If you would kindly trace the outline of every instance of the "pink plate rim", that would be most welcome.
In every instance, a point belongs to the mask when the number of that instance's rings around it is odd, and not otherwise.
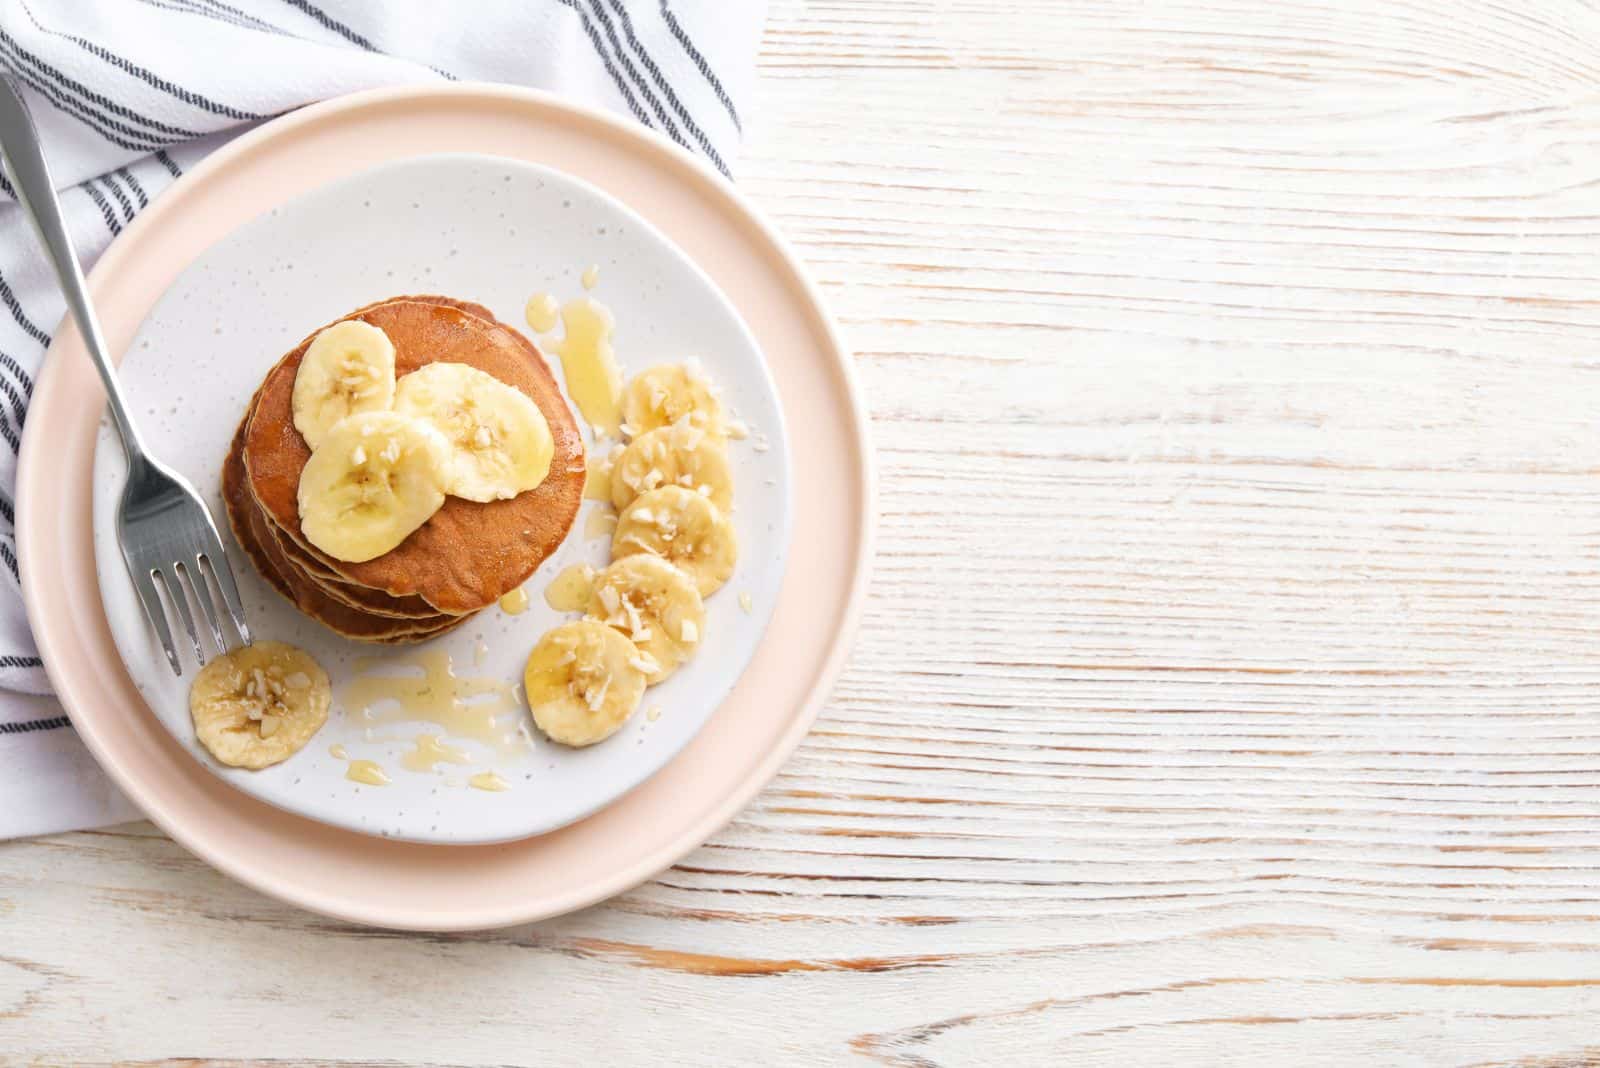
[[[472,930],[528,922],[572,911],[629,889],[676,862],[726,824],[778,771],[810,726],[843,665],[860,618],[872,555],[875,485],[867,418],[850,358],[812,280],[774,227],[707,163],[631,122],[541,91],[481,84],[372,90],[305,108],[243,135],[206,159],[143,212],[98,262],[89,279],[111,348],[121,351],[149,308],[192,257],[249,218],[307,189],[387,159],[465,148],[561,167],[606,189],[667,232],[723,287],[757,335],[778,383],[788,425],[829,428],[816,449],[796,452],[794,550],[774,618],[743,680],[695,740],[657,776],[594,817],[552,835],[491,847],[433,847],[364,838],[278,812],[225,786],[198,766],[160,729],[128,679],[109,636],[94,579],[88,475],[103,398],[74,328],[61,325],[37,381],[19,463],[17,532],[25,602],[45,667],[68,715],[99,764],[153,823],[213,867],[268,895],[340,920],[401,929]],[[353,149],[334,162],[303,155],[335,132]]]

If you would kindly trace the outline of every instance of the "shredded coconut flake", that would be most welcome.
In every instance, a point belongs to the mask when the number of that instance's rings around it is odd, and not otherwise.
[[[648,633],[638,608],[632,601],[624,600],[621,606],[626,616],[630,633],[634,640],[639,641],[645,640]]]
[[[611,682],[611,676],[608,672],[597,689],[591,686],[585,688],[585,700],[591,712],[598,711],[609,689]]]

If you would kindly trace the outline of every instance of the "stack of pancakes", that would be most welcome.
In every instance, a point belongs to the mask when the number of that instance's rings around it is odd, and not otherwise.
[[[439,360],[472,365],[531,397],[547,420],[555,446],[549,474],[541,485],[512,499],[480,503],[451,496],[426,523],[384,556],[356,564],[335,560],[313,547],[301,532],[297,496],[300,474],[312,452],[294,425],[291,404],[295,375],[315,332],[273,366],[248,406],[223,467],[223,496],[234,535],[266,580],[308,615],[348,638],[377,643],[414,643],[445,632],[523,583],[564,540],[579,510],[585,479],[585,452],[577,426],[543,357],[522,334],[496,321],[486,307],[435,296],[409,296],[369,305],[344,318],[362,320],[384,331],[394,345],[397,377]]]

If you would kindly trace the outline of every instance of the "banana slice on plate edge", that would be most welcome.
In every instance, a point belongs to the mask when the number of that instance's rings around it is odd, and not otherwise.
[[[659,684],[694,655],[706,630],[705,605],[693,581],[678,568],[657,556],[640,554],[619,559],[594,576],[587,617],[612,627],[627,636],[643,654],[648,683]]]
[[[707,497],[724,513],[731,512],[733,504],[733,480],[724,439],[685,419],[644,433],[633,439],[615,461],[610,472],[611,502],[618,510],[625,509],[639,494],[667,485],[675,485],[696,491]]]
[[[326,672],[309,653],[285,643],[264,640],[214,658],[199,672],[190,687],[189,705],[198,740],[220,763],[255,770],[282,762],[303,747],[326,721],[331,700],[331,684]]]
[[[636,437],[685,419],[716,437],[725,435],[726,427],[721,401],[717,389],[698,366],[698,360],[683,363],[655,365],[635,375],[624,388],[622,406],[624,432]]]
[[[733,573],[739,554],[734,526],[725,514],[701,494],[679,486],[665,486],[640,495],[619,516],[612,543],[613,560],[644,552],[655,555],[680,568],[695,584],[701,596],[705,598],[721,587]]]
[[[524,690],[534,723],[551,740],[573,747],[589,746],[610,737],[630,718],[639,705],[646,685],[646,663],[636,645],[620,632],[595,620],[579,620],[558,626],[542,636],[529,655],[524,672]]]

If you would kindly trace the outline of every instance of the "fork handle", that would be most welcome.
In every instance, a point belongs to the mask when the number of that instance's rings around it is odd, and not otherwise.
[[[88,297],[87,288],[53,184],[34,123],[13,78],[0,75],[0,159],[22,205],[57,274],[67,304],[104,385],[110,410],[127,453],[130,467],[143,465],[146,450],[128,411],[99,324]]]

